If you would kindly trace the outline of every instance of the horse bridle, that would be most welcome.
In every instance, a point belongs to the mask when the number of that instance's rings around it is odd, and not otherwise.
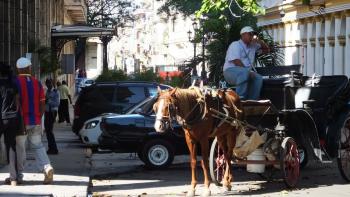
[[[176,120],[176,118],[177,114],[175,105],[171,102],[170,101],[167,105],[168,111],[168,115],[162,115],[160,118],[156,117],[156,121],[160,121],[164,123],[168,123],[171,129],[173,129],[172,121]],[[171,100],[171,99],[164,96],[160,96],[156,99],[159,100],[164,99]]]
[[[168,123],[171,128],[173,129],[172,121],[177,121],[180,125],[189,127],[188,126],[192,125],[201,120],[203,120],[206,114],[206,108],[204,105],[204,108],[200,105],[203,104],[205,105],[205,101],[201,99],[197,100],[199,101],[193,107],[184,117],[185,118],[177,118],[178,116],[177,108],[173,102],[169,102],[168,106],[168,115],[162,115],[161,119],[157,117],[156,120],[160,121],[164,123]],[[203,114],[200,116],[192,120],[188,120],[189,116],[193,113],[196,107],[198,107],[198,105],[201,109],[200,110]],[[163,96],[159,96],[157,100],[160,99],[166,99],[171,100],[170,98]]]

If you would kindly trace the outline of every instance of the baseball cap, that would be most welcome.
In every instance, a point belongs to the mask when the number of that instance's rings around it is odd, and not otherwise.
[[[246,26],[242,28],[240,32],[241,35],[245,33],[250,33],[254,32],[253,28],[249,26]]]
[[[29,59],[22,57],[18,59],[16,63],[16,67],[20,69],[26,68],[32,65],[31,61]]]

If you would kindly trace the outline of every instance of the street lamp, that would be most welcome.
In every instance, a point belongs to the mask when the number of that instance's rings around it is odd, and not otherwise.
[[[194,65],[193,69],[192,76],[198,76],[196,66],[196,43],[195,39],[196,31],[198,31],[198,26],[197,22],[194,21],[192,24],[194,32],[193,39],[192,37],[192,33],[189,29],[188,33],[187,31],[189,42],[192,42],[194,46],[194,59],[193,57],[194,61]]]

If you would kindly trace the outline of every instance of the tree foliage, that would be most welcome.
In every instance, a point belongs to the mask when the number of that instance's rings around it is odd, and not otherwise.
[[[266,42],[272,49],[270,53],[265,55],[257,56],[256,62],[263,66],[280,65],[283,61],[283,56],[271,37],[261,29],[256,26],[257,21],[256,14],[260,14],[265,11],[259,7],[256,0],[176,0],[166,0],[165,4],[167,8],[163,6],[160,10],[160,12],[164,12],[169,14],[171,9],[180,12],[186,16],[195,15],[198,20],[202,16],[206,16],[206,19],[201,19],[201,28],[197,34],[196,42],[200,42],[200,38],[203,34],[210,38],[206,45],[206,56],[193,59],[190,65],[194,66],[203,59],[206,60],[209,66],[209,81],[216,83],[222,79],[222,66],[223,66],[228,46],[234,41],[240,39],[240,31],[242,27],[249,25],[256,29],[258,34],[258,37]],[[189,7],[191,1],[194,6]]]
[[[121,26],[130,20],[132,20],[132,11],[134,10],[134,6],[131,0],[86,0],[87,4],[88,10],[87,20],[88,24],[93,26],[100,27],[112,27]]]

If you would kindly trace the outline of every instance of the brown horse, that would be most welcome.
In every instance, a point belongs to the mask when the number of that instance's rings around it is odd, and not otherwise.
[[[242,109],[239,97],[234,91],[228,90],[219,90],[216,96],[209,94],[203,94],[198,87],[191,87],[188,89],[183,89],[177,88],[165,91],[158,90],[159,97],[154,105],[154,109],[156,116],[155,128],[157,132],[163,132],[170,129],[168,128],[172,126],[172,122],[175,118],[184,129],[186,142],[190,152],[192,177],[191,187],[186,196],[194,196],[197,183],[196,171],[197,157],[197,142],[201,147],[201,153],[202,157],[201,164],[204,174],[206,190],[201,196],[210,196],[211,192],[209,187],[211,182],[209,172],[209,163],[208,159],[209,153],[209,139],[216,136],[220,147],[222,148],[226,161],[231,161],[232,151],[235,145],[236,137],[239,129],[231,125],[220,120],[213,118],[210,108],[219,109],[226,108],[229,116],[242,119]],[[226,190],[231,190],[231,182],[233,178],[230,168],[230,162],[226,162],[226,170],[223,179],[223,185]]]

